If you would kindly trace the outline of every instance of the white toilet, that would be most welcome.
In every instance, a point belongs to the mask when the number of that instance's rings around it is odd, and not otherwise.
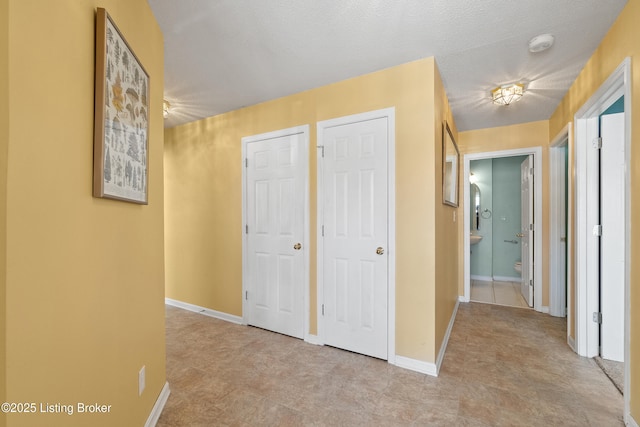
[[[522,272],[522,263],[521,261],[517,261],[516,263],[515,261],[514,267],[515,271],[517,271],[520,275]]]

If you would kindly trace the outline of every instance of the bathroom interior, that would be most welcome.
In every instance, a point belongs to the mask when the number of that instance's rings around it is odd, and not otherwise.
[[[475,160],[470,162],[470,220],[471,234],[470,259],[471,301],[527,308],[530,308],[521,293],[521,164],[529,156],[512,156],[499,158]]]

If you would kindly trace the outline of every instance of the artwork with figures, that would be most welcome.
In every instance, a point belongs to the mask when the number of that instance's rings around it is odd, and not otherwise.
[[[94,173],[94,196],[118,199],[143,204],[147,204],[148,116],[148,105],[149,78],[146,72],[104,9],[98,9],[98,18],[96,42],[104,45],[104,56],[97,45],[96,76],[96,123]]]

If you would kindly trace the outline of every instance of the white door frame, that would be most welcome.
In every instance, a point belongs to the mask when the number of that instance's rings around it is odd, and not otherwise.
[[[396,252],[395,237],[395,107],[388,108],[322,121],[317,123],[317,210],[317,325],[317,344],[323,345],[325,341],[322,317],[322,303],[324,299],[323,278],[323,246],[322,229],[324,220],[323,211],[323,197],[324,185],[323,178],[322,144],[325,129],[331,127],[380,118],[388,118],[388,138],[387,153],[388,175],[388,260],[388,304],[387,339],[388,343],[387,362],[395,365],[395,326],[396,322],[395,283],[395,256]]]
[[[592,320],[593,312],[598,310],[598,280],[589,274],[589,266],[599,263],[598,252],[593,250],[594,244],[590,214],[598,203],[591,192],[588,184],[589,172],[595,165],[594,155],[589,155],[593,151],[588,149],[594,136],[593,119],[598,117],[618,99],[624,95],[625,141],[625,205],[624,209],[626,237],[630,228],[630,172],[629,156],[631,144],[631,60],[628,56],[579,110],[575,115],[575,179],[576,251],[575,263],[576,299],[576,329],[575,345],[577,353],[582,356],[593,357],[598,355],[599,325]],[[626,238],[624,243],[625,249],[625,301],[624,305],[625,315],[625,360],[630,362],[629,347],[629,316],[630,304],[629,297],[630,275],[630,239]],[[630,403],[629,399],[630,387],[630,363],[625,363],[624,388],[624,417],[627,423],[630,419]]]
[[[310,310],[309,303],[310,299],[309,292],[309,252],[308,247],[310,240],[309,181],[309,124],[241,138],[242,139],[242,232],[242,303],[242,323],[247,326],[247,319],[245,315],[249,311],[248,302],[245,297],[248,289],[248,249],[246,227],[248,222],[247,201],[247,145],[252,142],[300,134],[304,135],[301,150],[301,156],[304,160],[302,165],[304,177],[303,187],[304,191],[304,219],[302,244],[304,249],[304,256],[303,303],[303,329],[305,341],[309,341],[309,316]]]
[[[476,160],[525,155],[533,155],[534,163],[534,233],[534,310],[541,312],[548,312],[548,307],[542,307],[542,236],[544,231],[542,217],[542,179],[543,175],[542,158],[542,147],[537,147],[468,154],[464,154],[464,165],[463,174],[464,192],[463,197],[465,209],[463,209],[464,275],[464,295],[459,299],[463,302],[470,302],[470,232],[470,210],[466,208],[469,202],[470,192],[469,178],[471,161]]]
[[[565,287],[570,282],[571,272],[567,267],[567,260],[571,259],[571,229],[572,219],[567,210],[566,201],[571,199],[571,187],[567,186],[569,194],[565,194],[567,175],[565,148],[573,138],[572,123],[568,123],[550,143],[549,155],[550,163],[549,175],[550,179],[550,204],[549,211],[550,222],[549,275],[550,293],[549,297],[550,315],[560,317],[568,316],[567,327],[567,335],[571,327],[572,317],[573,312],[570,299]],[[565,241],[563,246],[561,240],[564,236]],[[565,247],[567,252],[565,257]]]

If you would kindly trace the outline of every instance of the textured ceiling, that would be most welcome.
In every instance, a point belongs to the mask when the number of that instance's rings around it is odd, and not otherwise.
[[[625,4],[625,0],[267,0],[148,0],[165,38],[165,97],[172,105],[171,115],[165,120],[165,126],[170,127],[433,55],[441,73],[457,126],[461,131],[548,119]],[[499,107],[490,102],[489,91],[500,84],[522,82],[528,89],[522,100],[507,107]],[[556,41],[552,49],[536,54],[528,52],[528,40],[542,33],[552,33]]]

